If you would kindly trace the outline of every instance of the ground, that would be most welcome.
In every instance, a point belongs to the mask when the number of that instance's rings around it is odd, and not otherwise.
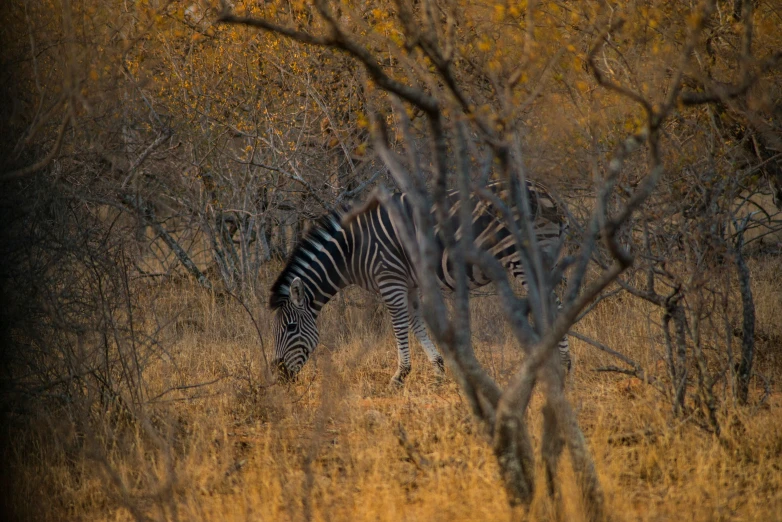
[[[294,385],[265,387],[261,378],[264,363],[256,330],[245,311],[231,300],[179,288],[155,297],[155,312],[172,317],[167,356],[149,364],[145,376],[150,397],[167,391],[150,410],[148,421],[104,431],[104,453],[38,443],[39,453],[18,455],[15,497],[20,513],[34,519],[130,520],[142,517],[167,520],[361,520],[384,521],[548,520],[556,518],[555,505],[545,494],[540,472],[534,501],[529,509],[509,507],[489,443],[451,377],[439,382],[420,349],[414,344],[414,369],[403,389],[387,385],[396,365],[391,329],[375,302],[356,290],[331,303],[321,319],[322,345]],[[574,368],[567,390],[596,461],[611,521],[703,520],[782,520],[782,396],[779,389],[779,327],[772,321],[782,310],[782,289],[772,266],[757,268],[758,327],[772,339],[760,347],[757,368],[771,383],[770,396],[760,381],[753,383],[751,405],[735,407],[724,384],[715,386],[720,403],[721,438],[700,428],[697,416],[674,418],[666,397],[642,381],[593,369],[616,361],[573,339]],[[578,330],[636,358],[653,375],[665,376],[660,360],[660,340],[649,321],[660,319],[628,301],[616,299],[605,303],[578,325]],[[474,340],[477,355],[495,379],[504,383],[522,358],[499,314],[497,299],[486,295],[473,302]],[[583,520],[582,507],[567,457],[561,467],[564,520]],[[540,433],[540,396],[536,396],[527,415],[536,446]],[[268,331],[269,315],[259,305],[256,309],[262,334]],[[173,385],[211,382],[203,387],[169,390]],[[49,419],[50,430],[68,429]]]

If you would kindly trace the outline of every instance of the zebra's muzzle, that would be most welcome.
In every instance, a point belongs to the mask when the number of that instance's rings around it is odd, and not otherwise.
[[[282,359],[277,359],[272,362],[272,367],[277,371],[277,375],[281,382],[290,383],[295,381],[297,376],[297,372],[289,370]]]

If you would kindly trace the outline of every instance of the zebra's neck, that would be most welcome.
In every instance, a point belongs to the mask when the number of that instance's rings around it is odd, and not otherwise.
[[[286,266],[271,289],[270,308],[276,309],[289,299],[291,283],[297,278],[301,278],[312,312],[317,316],[328,301],[343,288],[351,284],[356,284],[370,290],[381,291],[381,282],[402,281],[417,283],[416,273],[404,248],[388,211],[376,197],[354,210],[351,217],[343,227],[344,211],[333,212],[317,221],[304,238],[297,244]],[[523,275],[515,240],[491,203],[477,200],[473,209],[473,235],[476,246],[490,253],[518,277]],[[555,202],[541,186],[527,184],[538,241],[542,248],[556,250],[566,223]],[[437,275],[444,287],[453,289],[455,285],[452,261],[444,249],[438,232],[437,237],[440,248]],[[478,267],[470,266],[467,275],[471,286],[478,287],[487,284],[489,280]],[[412,212],[403,195],[396,195],[398,204],[412,218]],[[453,201],[450,218],[457,220],[458,201]],[[497,193],[500,198],[506,194],[500,189]],[[457,193],[449,193],[453,199]]]
[[[316,318],[325,304],[343,288],[356,282],[349,264],[353,246],[348,233],[341,225],[341,213],[335,212],[320,219],[294,248],[286,266],[271,289],[270,307],[274,308],[278,306],[280,301],[289,298],[290,285],[295,278],[301,279],[311,308]]]

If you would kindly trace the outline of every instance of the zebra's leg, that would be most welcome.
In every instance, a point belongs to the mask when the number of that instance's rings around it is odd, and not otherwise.
[[[569,338],[567,334],[565,334],[558,344],[558,349],[561,363],[567,374],[570,373],[572,366],[572,360],[569,347]],[[554,292],[554,298],[558,311],[561,311],[563,307],[558,295]]]
[[[398,369],[391,379],[391,384],[402,385],[405,379],[411,370],[409,343],[408,291],[406,282],[391,281],[379,284],[382,298],[391,318],[398,351]]]
[[[565,370],[567,375],[570,373],[572,366],[572,361],[569,346],[569,339],[566,333],[558,344],[558,349],[561,365]],[[523,271],[520,266],[512,266],[512,272],[515,277],[520,280],[524,291],[528,293],[528,286]],[[554,299],[558,310],[561,311],[563,307],[561,302],[556,292],[553,292]]]
[[[420,297],[417,289],[411,288],[408,294],[409,311],[410,321],[410,327],[423,348],[428,358],[435,368],[436,372],[440,376],[444,375],[444,363],[443,358],[430,338],[421,314]]]

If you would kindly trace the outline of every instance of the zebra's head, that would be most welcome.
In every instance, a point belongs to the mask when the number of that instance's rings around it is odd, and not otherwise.
[[[279,300],[273,321],[273,330],[275,345],[273,367],[281,378],[287,381],[294,380],[297,374],[313,352],[319,341],[319,334],[317,329],[314,315],[301,278],[297,277],[292,280],[289,286],[288,298]]]

